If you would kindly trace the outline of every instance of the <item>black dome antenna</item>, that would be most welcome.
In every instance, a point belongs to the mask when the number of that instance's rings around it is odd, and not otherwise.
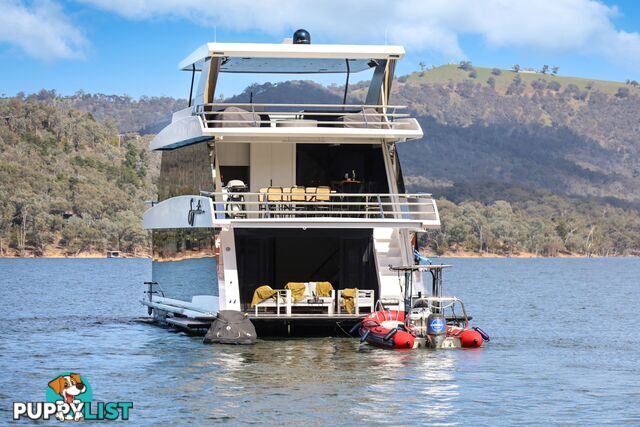
[[[299,29],[293,33],[293,44],[310,44],[311,42],[311,38],[310,34],[307,30],[303,29]]]

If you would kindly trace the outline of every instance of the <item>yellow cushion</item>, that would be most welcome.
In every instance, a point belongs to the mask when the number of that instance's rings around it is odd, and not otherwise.
[[[299,282],[289,282],[285,287],[285,289],[291,290],[292,295],[294,302],[297,302],[305,298],[305,283]]]
[[[331,296],[331,292],[334,288],[330,282],[316,282],[316,296],[321,297],[329,297]]]
[[[351,315],[354,311],[355,305],[355,299],[357,296],[358,291],[357,288],[347,288],[342,291],[342,304],[347,312]]]
[[[268,285],[262,285],[255,290],[253,296],[252,300],[251,307],[253,307],[258,304],[267,299],[272,298],[278,293],[275,291]]]

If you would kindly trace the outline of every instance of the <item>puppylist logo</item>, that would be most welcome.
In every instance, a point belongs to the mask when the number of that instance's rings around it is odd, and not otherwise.
[[[53,418],[63,421],[104,420],[129,420],[129,410],[133,407],[133,402],[92,402],[92,388],[88,381],[80,373],[63,372],[48,383],[45,402],[13,402],[13,419],[46,420]]]

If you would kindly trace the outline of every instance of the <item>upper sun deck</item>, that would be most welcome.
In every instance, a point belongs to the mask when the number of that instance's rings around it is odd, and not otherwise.
[[[151,143],[151,150],[169,150],[211,139],[242,143],[252,142],[323,143],[333,144],[394,142],[421,138],[423,134],[419,123],[409,116],[404,106],[388,104],[396,61],[404,57],[404,48],[400,46],[307,44],[207,43],[196,50],[180,63],[179,69],[192,72],[189,108],[173,114],[171,124],[161,131]],[[320,105],[312,99],[305,103],[270,102],[252,97],[248,102],[224,102],[215,97],[221,76],[228,74],[345,74],[344,94],[333,95],[343,101]],[[357,104],[347,103],[350,76],[367,70],[371,72],[369,89]],[[196,73],[200,73],[199,85],[194,86]]]
[[[228,143],[275,143],[279,142],[296,143],[336,143],[340,144],[393,142],[421,138],[423,134],[419,123],[406,113],[403,106],[324,104],[211,103],[196,106],[174,114],[172,123],[160,132],[152,141],[150,146],[151,150],[169,150],[211,139],[223,140]]]
[[[403,46],[383,45],[345,45],[323,44],[298,44],[286,43],[276,44],[244,43],[207,43],[194,51],[179,64],[179,69],[186,71],[202,71],[204,63],[207,59],[219,57],[226,59],[220,68],[220,72],[269,73],[347,73],[346,59],[352,72],[362,71],[372,66],[371,61],[384,60],[397,60],[402,58],[405,52]]]

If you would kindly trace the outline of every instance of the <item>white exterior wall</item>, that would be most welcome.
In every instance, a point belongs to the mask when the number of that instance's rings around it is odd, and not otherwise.
[[[250,192],[257,192],[264,187],[274,186],[289,187],[295,185],[295,178],[296,174],[295,165],[296,161],[295,156],[295,143],[252,143],[250,149]]]
[[[234,233],[233,228],[223,229],[219,232],[220,244],[220,256],[222,263],[217,265],[218,270],[218,278],[219,300],[220,310],[235,310],[240,311],[240,304],[235,242]]]
[[[220,166],[250,166],[250,144],[246,143],[226,143],[216,142],[216,156],[218,157]]]

